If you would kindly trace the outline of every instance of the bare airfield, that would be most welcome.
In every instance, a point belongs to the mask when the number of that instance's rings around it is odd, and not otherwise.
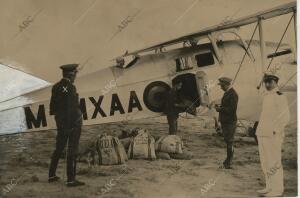
[[[128,160],[127,165],[103,166],[89,166],[84,162],[78,163],[78,178],[86,182],[85,186],[71,189],[66,187],[63,182],[51,184],[47,183],[47,177],[50,158],[55,142],[56,130],[52,130],[36,133],[29,133],[0,137],[1,145],[0,154],[1,158],[0,165],[0,190],[6,189],[5,197],[54,197],[58,198],[75,197],[106,197],[113,198],[136,197],[160,197],[165,198],[172,197],[176,198],[187,197],[250,197],[257,196],[256,190],[263,187],[263,179],[259,159],[257,146],[252,138],[247,136],[244,128],[238,127],[235,145],[234,169],[225,170],[219,168],[225,156],[225,144],[221,136],[217,136],[213,126],[213,121],[206,117],[190,119],[180,117],[179,122],[180,134],[188,151],[192,152],[194,156],[192,160],[165,160],[159,159],[154,161],[140,160]],[[109,134],[119,134],[123,128],[128,129],[138,127],[148,129],[151,134],[158,136],[167,133],[167,125],[165,117],[134,121],[127,123],[116,123],[83,127],[81,146],[100,133],[105,132]],[[286,129],[286,136],[283,148],[283,160],[285,183],[285,196],[297,196],[297,125],[289,125]],[[58,175],[66,179],[65,168],[65,160],[61,159],[58,170]]]

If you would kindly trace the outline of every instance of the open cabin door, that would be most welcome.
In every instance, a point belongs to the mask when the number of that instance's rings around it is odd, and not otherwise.
[[[195,76],[196,77],[197,89],[199,97],[201,107],[202,106],[206,106],[210,104],[208,89],[208,82],[206,73],[202,71],[198,71]]]

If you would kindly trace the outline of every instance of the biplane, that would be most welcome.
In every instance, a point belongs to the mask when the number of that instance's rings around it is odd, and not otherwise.
[[[218,102],[223,94],[217,85],[217,79],[224,75],[233,79],[233,85],[239,95],[238,119],[258,121],[262,101],[262,77],[266,71],[276,72],[280,79],[280,90],[296,98],[296,85],[291,86],[290,82],[296,76],[295,57],[296,49],[283,42],[288,27],[293,26],[296,39],[296,1],[248,16],[222,23],[202,30],[131,52],[127,52],[113,59],[114,65],[87,75],[75,83],[80,96],[80,104],[83,114],[83,125],[91,125],[153,117],[163,116],[164,93],[171,88],[174,81],[181,81],[183,85],[181,90],[182,94],[191,101],[197,107],[198,115],[205,115],[209,111],[209,104]],[[39,131],[56,128],[53,116],[49,112],[49,102],[51,91],[51,86],[42,88],[9,100],[1,102],[0,110],[6,119],[14,119],[14,127],[6,128],[2,126],[1,133],[7,133]],[[291,15],[279,42],[266,42],[264,32],[264,21],[273,19],[282,15]],[[241,27],[255,24],[251,39],[243,39],[239,32]],[[90,85],[96,85],[97,90],[86,91],[88,84],[81,85],[83,79],[89,81]],[[259,40],[254,39],[255,34],[259,34]]]

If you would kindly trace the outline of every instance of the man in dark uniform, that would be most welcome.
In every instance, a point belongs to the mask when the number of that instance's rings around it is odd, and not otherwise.
[[[180,110],[179,107],[180,99],[178,91],[180,90],[182,86],[182,82],[175,82],[172,88],[166,93],[165,100],[164,113],[166,114],[169,126],[169,134],[177,134],[177,130],[178,122],[177,122],[179,115]]]
[[[84,185],[84,183],[79,181],[75,180],[76,172],[76,158],[78,150],[79,141],[81,133],[82,119],[82,115],[79,104],[79,100],[76,88],[73,84],[77,73],[78,64],[68,64],[60,67],[63,73],[63,78],[57,83],[53,86],[52,90],[52,94],[50,104],[50,114],[55,116],[55,119],[57,128],[56,147],[51,159],[51,162],[49,170],[49,177],[48,181],[53,182],[58,181],[60,178],[56,175],[56,171],[59,159],[66,145],[67,145],[67,186],[71,187],[76,186]]]
[[[238,102],[238,96],[236,92],[231,86],[231,79],[226,77],[223,77],[219,79],[219,83],[218,83],[223,91],[225,92],[223,96],[221,101],[221,105],[216,105],[215,107],[217,112],[219,112],[219,119],[224,137],[224,139],[227,145],[227,157],[223,164],[226,169],[232,168],[231,167],[233,156],[233,144],[237,121],[237,116],[236,114]]]

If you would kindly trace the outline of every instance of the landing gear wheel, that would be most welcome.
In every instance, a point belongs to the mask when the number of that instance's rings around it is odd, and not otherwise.
[[[144,103],[148,109],[154,112],[163,112],[163,110],[165,102],[164,96],[166,92],[170,90],[170,86],[166,83],[161,81],[155,81],[146,86],[143,96]]]
[[[258,142],[256,134],[256,130],[258,125],[258,121],[254,123],[253,127],[249,127],[248,130],[248,134],[250,137],[254,137],[256,144],[258,144]]]

